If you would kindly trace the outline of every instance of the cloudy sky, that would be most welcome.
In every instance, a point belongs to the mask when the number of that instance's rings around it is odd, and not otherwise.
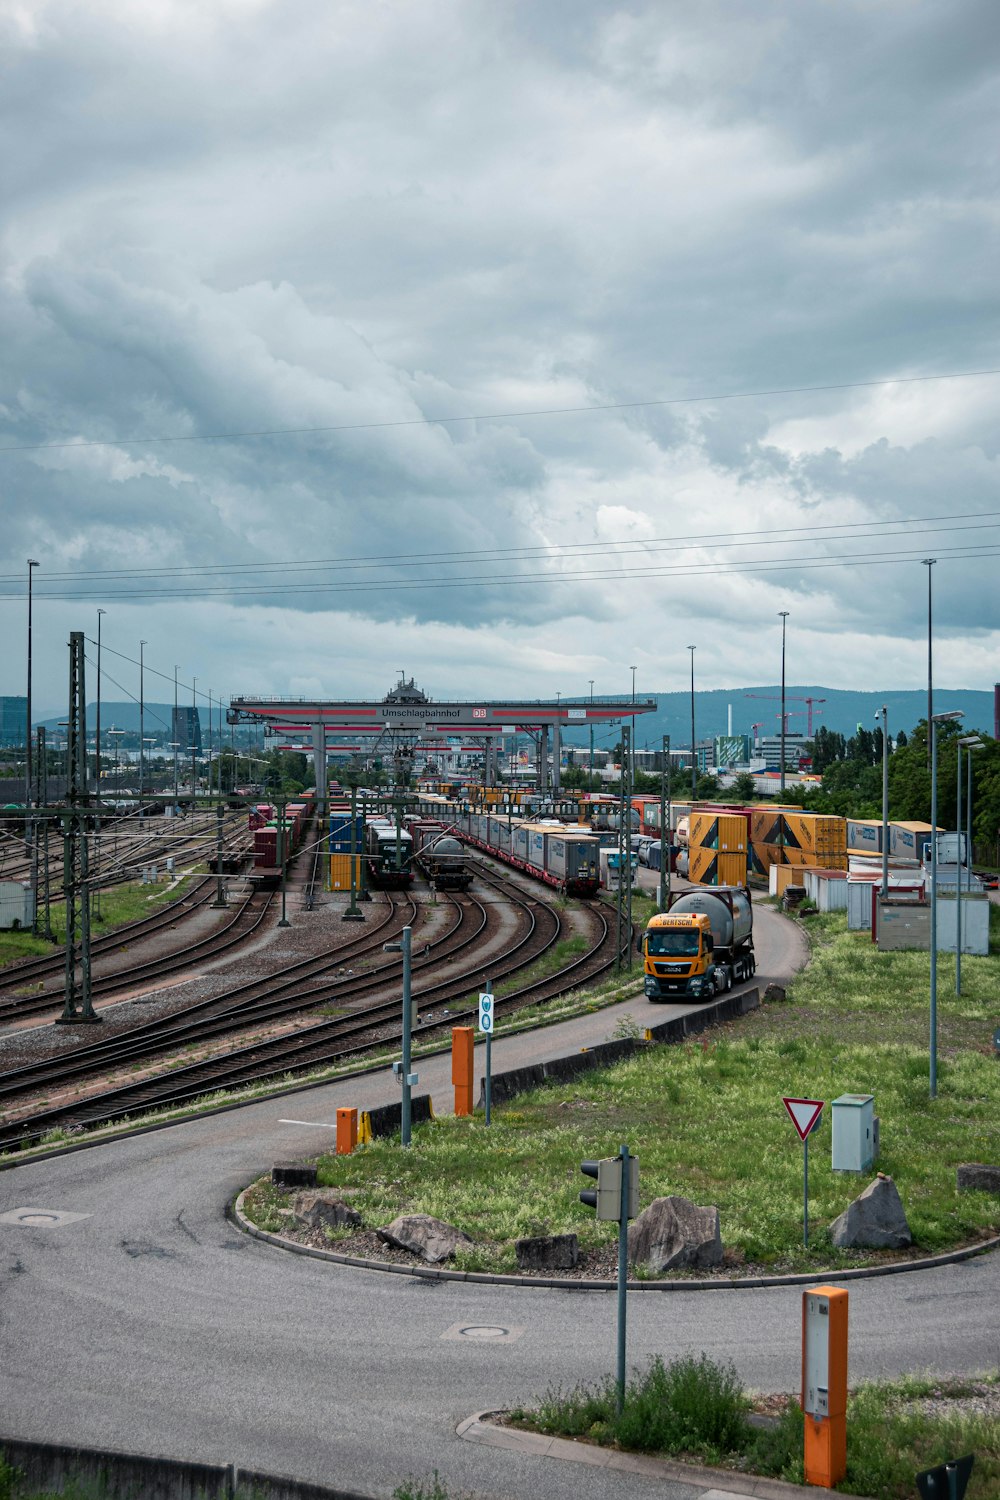
[[[926,679],[927,555],[934,567],[935,673],[942,685],[987,688],[1000,676],[1000,373],[999,341],[998,118],[1000,39],[995,0],[603,0],[0,0],[0,432],[2,692],[24,692],[25,558],[35,557],[35,708],[64,704],[68,631],[103,629],[107,697],[137,690],[138,640],[146,640],[147,697],[166,697],[173,670],[215,692],[382,696],[402,667],[436,697],[629,692],[634,664],[639,691],[684,687],[694,643],[698,684],[709,689],[778,679],[781,610],[788,609],[788,681],[873,689],[919,687]]]

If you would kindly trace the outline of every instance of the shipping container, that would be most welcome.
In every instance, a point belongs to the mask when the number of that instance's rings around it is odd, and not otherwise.
[[[355,855],[352,862],[351,854],[333,854],[330,858],[330,891],[349,891],[351,887],[351,866],[354,865],[354,874],[355,890],[359,889],[361,885],[361,873],[362,855]]]
[[[747,875],[747,859],[745,851],[722,851],[699,845],[690,845],[688,852],[688,878],[694,883],[713,886],[745,886]]]
[[[712,850],[745,854],[748,840],[748,819],[738,814],[707,811],[699,808],[692,811],[689,819],[688,832],[689,845]]]
[[[851,853],[882,853],[882,824],[880,820],[869,819],[867,820],[847,820],[847,847]]]
[[[597,882],[599,875],[598,865],[599,845],[595,836],[573,832],[562,834],[551,833],[547,839],[548,870],[568,885],[584,882]]]
[[[889,851],[891,855],[910,858],[919,861],[923,861],[925,847],[929,847],[932,825],[924,822],[897,822],[889,824]]]

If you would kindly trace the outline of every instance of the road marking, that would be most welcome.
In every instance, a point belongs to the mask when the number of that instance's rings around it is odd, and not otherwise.
[[[525,1331],[524,1326],[478,1325],[460,1322],[452,1325],[440,1336],[443,1340],[498,1343],[512,1343],[521,1337]]]
[[[60,1227],[92,1217],[92,1215],[55,1210],[50,1210],[34,1207],[22,1207],[0,1214],[0,1222],[21,1225],[27,1227]]]
[[[278,1123],[283,1124],[335,1130],[337,1128],[335,1123],[289,1119],[279,1119]]]

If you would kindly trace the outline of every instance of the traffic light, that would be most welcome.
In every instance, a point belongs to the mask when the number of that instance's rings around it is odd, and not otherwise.
[[[597,1219],[603,1221],[621,1222],[622,1176],[622,1157],[616,1157],[597,1161],[585,1161],[581,1163],[582,1174],[597,1180],[597,1190],[589,1189],[580,1192],[579,1198],[582,1203],[596,1210]],[[639,1164],[637,1157],[628,1157],[629,1171],[626,1218],[631,1219],[638,1215],[638,1186]]]

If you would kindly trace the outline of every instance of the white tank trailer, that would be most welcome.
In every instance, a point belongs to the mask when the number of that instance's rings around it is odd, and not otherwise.
[[[715,966],[730,968],[730,983],[748,978],[755,972],[755,959],[753,949],[753,911],[749,888],[734,886],[688,891],[674,895],[667,906],[671,915],[703,913],[709,917],[713,938]]]

